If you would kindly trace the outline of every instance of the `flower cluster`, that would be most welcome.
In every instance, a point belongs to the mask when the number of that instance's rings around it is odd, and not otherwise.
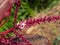
[[[0,38],[0,45],[9,45],[10,43],[11,45],[18,45],[18,43],[15,44],[12,42],[13,40],[11,40],[12,38],[11,39],[6,39],[4,36],[5,35],[11,32],[15,33],[15,35],[17,35],[18,37],[21,38],[25,43],[28,43],[26,45],[32,45],[32,44],[30,44],[30,42],[24,38],[22,34],[19,34],[18,32],[16,32],[16,29],[19,29],[21,31],[21,29],[25,28],[25,27],[29,27],[35,24],[40,24],[41,22],[46,23],[46,22],[51,22],[51,21],[53,22],[57,20],[60,20],[60,15],[57,16],[45,16],[40,18],[33,19],[32,18],[21,22],[21,23],[16,24],[16,20],[17,20],[17,12],[18,12],[18,9],[20,5],[20,0],[15,0],[15,3],[17,6],[16,6],[16,9],[14,13],[15,14],[15,17],[14,17],[14,27],[13,27],[8,30],[5,31],[5,32],[3,32],[0,35],[2,35],[3,38]],[[11,11],[11,6],[10,9],[8,10],[8,13],[10,14],[10,12],[9,11]],[[22,43],[19,43],[19,45],[25,45],[25,44]],[[9,16],[10,16],[10,15]]]
[[[27,20],[26,23],[27,27],[28,26],[32,25],[36,23],[37,25],[37,23],[40,24],[41,22],[46,23],[46,22],[50,22],[53,21],[51,22],[58,20],[60,20],[60,15],[56,16],[45,16],[40,18]]]
[[[32,19],[33,18],[23,21],[21,22],[23,23],[18,23],[18,27],[21,29],[22,28],[23,29],[25,27],[29,27],[35,24],[39,24],[43,22],[43,23],[50,22],[54,22],[58,20],[60,20],[60,15],[56,16],[45,16],[40,18]]]

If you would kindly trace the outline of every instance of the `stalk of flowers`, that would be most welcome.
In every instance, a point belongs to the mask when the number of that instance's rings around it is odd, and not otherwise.
[[[39,24],[43,22],[43,23],[50,22],[54,22],[58,20],[60,20],[60,15],[56,16],[45,16],[40,18],[32,19],[33,18],[20,22],[21,23],[17,23],[17,28],[21,29],[32,26],[33,25]]]
[[[36,23],[36,24],[40,24],[41,22],[46,23],[46,22],[50,22],[53,21],[51,22],[58,20],[60,20],[60,16],[46,16],[39,18],[35,19],[31,19],[26,21],[26,26],[28,26],[32,25]]]

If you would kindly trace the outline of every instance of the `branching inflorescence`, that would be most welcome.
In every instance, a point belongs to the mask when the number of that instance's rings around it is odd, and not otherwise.
[[[32,45],[32,44],[30,44],[30,42],[23,37],[23,35],[18,33],[18,32],[16,32],[16,30],[20,30],[21,31],[21,29],[26,28],[26,27],[29,27],[35,24],[36,25],[36,24],[40,24],[41,22],[46,23],[46,22],[51,22],[51,21],[53,22],[57,20],[60,20],[60,15],[57,16],[45,16],[40,18],[33,19],[32,18],[27,20],[28,20],[22,21],[19,23],[17,25],[16,20],[17,20],[17,12],[18,12],[18,9],[20,5],[20,0],[15,0],[15,3],[17,6],[16,6],[16,10],[15,10],[15,17],[14,17],[14,27],[10,28],[9,30],[7,30],[5,32],[3,32],[1,34],[3,38],[0,38],[0,42],[3,42],[4,43],[7,44],[7,42],[9,42],[10,41],[10,39],[5,39],[4,36],[5,35],[11,32],[15,33],[20,38],[25,41],[24,42],[28,43],[26,45]],[[2,39],[3,41],[1,41]],[[5,42],[3,42],[4,40]],[[11,44],[12,44],[12,41]],[[24,44],[21,44],[24,45]],[[11,8],[10,8],[11,9]],[[10,10],[11,11],[11,10]]]
[[[18,28],[23,29],[25,27],[29,27],[35,24],[39,24],[43,22],[43,23],[50,22],[54,22],[58,20],[60,20],[60,15],[56,16],[45,16],[40,18],[32,19],[32,18],[21,22],[20,24],[19,22],[17,27],[20,27]]]

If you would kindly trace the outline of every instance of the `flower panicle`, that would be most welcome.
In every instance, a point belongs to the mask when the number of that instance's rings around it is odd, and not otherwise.
[[[35,24],[39,24],[43,22],[43,23],[50,22],[54,22],[58,20],[60,20],[60,15],[56,16],[46,16],[39,18],[33,18],[35,19],[29,18],[31,19],[26,20],[21,23],[17,24],[20,25],[18,27],[20,28],[26,26],[24,27],[29,27]],[[23,24],[25,25],[22,25]]]
[[[59,20],[60,20],[60,15],[56,16],[45,16],[40,18],[34,19],[30,19],[26,21],[26,25],[29,26],[30,26],[34,24],[40,24],[42,21],[44,23],[49,22],[53,22]]]

